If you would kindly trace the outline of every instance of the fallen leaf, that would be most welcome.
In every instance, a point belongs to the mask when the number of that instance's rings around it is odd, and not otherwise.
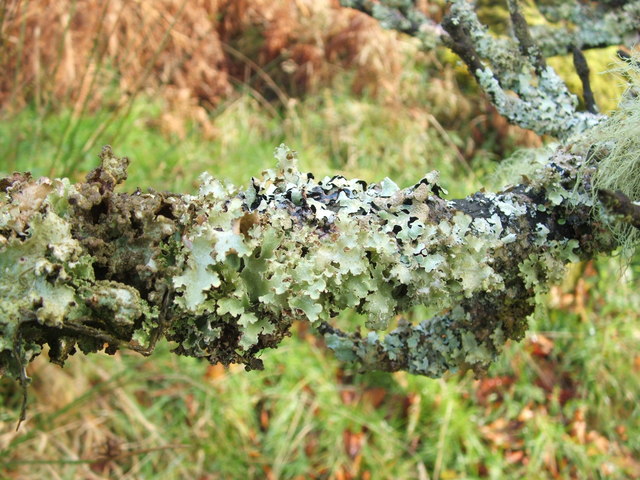
[[[582,408],[578,408],[574,414],[570,427],[571,436],[580,444],[586,444],[586,427],[587,427],[585,419],[585,407],[580,407]]]
[[[349,428],[343,432],[343,440],[345,451],[350,458],[353,459],[359,454],[363,446],[365,438],[365,433],[362,431],[353,433]]]
[[[505,452],[505,459],[507,462],[512,464],[519,463],[522,461],[525,455],[523,451],[521,450],[517,450],[515,451],[509,451]]]
[[[206,380],[212,381],[220,379],[226,376],[226,370],[223,364],[218,363],[213,365],[208,365],[207,369],[204,376]]]
[[[362,396],[362,401],[369,404],[375,408],[378,408],[383,402],[387,394],[387,389],[380,387],[373,387],[365,390]]]
[[[491,377],[487,377],[476,381],[476,385],[475,394],[477,402],[484,405],[502,400],[506,391],[512,386],[515,381],[515,377],[504,375],[506,376]]]
[[[610,443],[608,439],[594,430],[592,430],[587,433],[586,440],[589,442],[596,448],[599,453],[606,453],[609,451]]]
[[[532,355],[542,357],[546,357],[550,354],[553,349],[554,345],[553,341],[547,337],[541,334],[533,334],[529,339],[528,349]]]

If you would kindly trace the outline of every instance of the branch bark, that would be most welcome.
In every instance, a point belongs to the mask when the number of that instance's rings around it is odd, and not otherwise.
[[[440,25],[436,24],[420,11],[412,0],[399,1],[343,0],[343,4],[360,10],[376,18],[385,26],[420,38],[428,49],[441,42],[459,56],[501,114],[512,123],[540,134],[552,135],[563,141],[592,127],[606,117],[598,114],[588,79],[588,66],[581,50],[635,42],[640,21],[640,1],[575,3],[569,2],[552,5],[540,5],[539,9],[548,21],[532,27],[528,25],[517,0],[508,0],[512,28],[511,37],[493,35],[477,18],[474,3],[464,0],[449,1],[450,9]],[[546,64],[545,57],[573,53],[576,59],[575,66],[583,84],[585,111],[578,110],[578,101],[555,71]]]

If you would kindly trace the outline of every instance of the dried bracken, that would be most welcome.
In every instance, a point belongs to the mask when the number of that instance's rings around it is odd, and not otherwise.
[[[195,121],[212,131],[206,109],[216,106],[231,94],[233,85],[241,81],[264,95],[286,101],[287,95],[298,95],[329,85],[336,74],[348,67],[355,71],[352,86],[355,91],[394,90],[401,74],[401,58],[395,37],[384,33],[375,20],[339,6],[331,0],[315,1],[220,0],[206,1],[163,0],[155,2],[142,2],[81,0],[66,2],[11,0],[0,6],[0,67],[3,73],[0,83],[0,107],[17,109],[33,101],[39,106],[64,102],[64,106],[72,105],[76,114],[127,102],[141,91],[159,96],[167,103],[159,123],[171,133],[182,133],[186,120]]]

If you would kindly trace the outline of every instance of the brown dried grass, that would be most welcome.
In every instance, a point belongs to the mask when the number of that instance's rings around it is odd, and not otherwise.
[[[354,72],[351,86],[355,92],[392,92],[397,88],[401,70],[401,61],[396,36],[390,32],[384,32],[375,21],[357,12],[339,7],[337,0],[159,0],[154,2],[123,0],[30,1],[8,0],[0,11],[0,108],[17,110],[32,102],[38,107],[72,106],[76,114],[101,108],[117,108],[142,91],[163,97],[167,105],[165,119],[171,130],[180,133],[187,119],[207,126],[206,110],[214,107],[231,94],[234,83],[239,82],[270,99],[286,100],[331,84],[337,74],[347,68]]]

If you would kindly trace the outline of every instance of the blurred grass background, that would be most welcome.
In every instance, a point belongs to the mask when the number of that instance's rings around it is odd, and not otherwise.
[[[241,368],[225,368],[173,355],[165,343],[148,359],[124,351],[112,356],[73,357],[63,370],[46,362],[46,353],[32,364],[28,420],[15,432],[22,393],[12,381],[0,380],[0,478],[308,479],[640,478],[640,352],[640,264],[637,257],[623,270],[617,257],[571,266],[563,284],[552,288],[523,343],[510,344],[487,378],[476,380],[463,374],[436,381],[404,374],[361,373],[341,365],[302,324],[278,350],[264,353],[265,372],[246,372]],[[506,124],[480,95],[453,57],[445,51],[421,52],[413,40],[380,29],[373,21],[330,0],[248,0],[131,2],[122,0],[6,1],[0,4],[0,175],[15,170],[80,179],[97,164],[97,154],[104,143],[132,159],[126,191],[141,187],[192,193],[202,170],[241,185],[273,164],[273,148],[282,142],[299,151],[302,167],[319,175],[338,173],[375,182],[387,175],[404,187],[436,168],[453,199],[495,182],[502,160],[519,148],[543,146],[547,140]],[[597,98],[605,111],[615,100],[615,78],[593,75]],[[589,53],[594,71],[603,71],[614,56],[607,50]],[[421,2],[436,20],[442,15],[442,3]],[[566,58],[552,61],[572,81]]]

